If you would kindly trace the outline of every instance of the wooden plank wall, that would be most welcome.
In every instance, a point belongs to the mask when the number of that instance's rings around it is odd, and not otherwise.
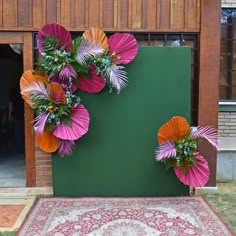
[[[0,0],[0,30],[33,31],[37,30],[46,23],[55,22],[62,24],[71,31],[81,31],[87,28],[94,27],[100,27],[107,31],[138,31],[187,32],[198,32],[200,29],[200,6],[201,0]]]

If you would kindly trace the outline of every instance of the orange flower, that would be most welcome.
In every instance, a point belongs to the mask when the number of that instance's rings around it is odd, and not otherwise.
[[[174,142],[190,134],[190,127],[186,119],[180,116],[174,116],[173,118],[160,127],[157,136],[159,144],[161,144],[168,141],[172,141]]]
[[[107,37],[103,31],[104,30],[102,30],[98,28],[92,28],[88,30],[86,30],[83,34],[83,38],[84,38],[89,41],[96,43],[99,43],[102,47],[104,49],[108,49]]]
[[[20,87],[21,91],[26,91],[24,90],[28,88],[33,83],[43,82],[41,83],[45,84],[47,80],[47,77],[42,75],[36,74],[32,71],[30,70],[26,70],[23,74],[20,80]],[[21,93],[24,100],[30,105],[32,104],[32,101],[30,97],[31,93],[32,92],[23,92]]]
[[[51,153],[56,151],[59,147],[61,143],[59,138],[55,137],[51,132],[45,131],[41,134],[42,133],[36,133],[36,141],[38,145],[43,151]]]

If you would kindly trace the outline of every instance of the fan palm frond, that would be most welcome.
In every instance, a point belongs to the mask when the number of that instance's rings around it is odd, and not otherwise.
[[[219,146],[219,136],[217,132],[217,130],[212,127],[208,126],[204,126],[206,127],[198,127],[194,129],[191,130],[191,133],[192,137],[201,139],[205,139],[206,140],[213,146],[218,150]]]
[[[71,155],[72,153],[75,142],[72,140],[61,140],[61,144],[59,148],[58,153],[61,157],[64,157],[66,155]]]
[[[46,89],[43,83],[44,82],[39,81],[38,82],[34,82],[30,85],[21,91],[21,94],[24,95],[24,93],[30,94],[33,95],[33,99],[44,99],[48,98],[48,94]]]
[[[50,114],[49,112],[43,112],[34,119],[35,122],[34,127],[35,132],[41,134],[43,133],[47,119]]]
[[[159,146],[156,150],[155,155],[156,153],[156,160],[160,161],[161,160],[164,158],[175,157],[176,157],[176,150],[175,143],[173,142],[167,141],[169,142],[166,142],[160,145]]]
[[[127,76],[127,72],[121,69],[125,68],[123,66],[113,65],[112,66],[108,68],[105,75],[107,80],[108,80],[109,84],[117,90],[117,94],[118,93],[126,86],[128,80]]]

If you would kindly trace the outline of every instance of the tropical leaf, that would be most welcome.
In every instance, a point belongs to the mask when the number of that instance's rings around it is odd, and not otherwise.
[[[71,140],[61,140],[61,144],[59,148],[58,153],[61,157],[64,157],[66,155],[71,155],[72,153],[75,142]]]
[[[176,157],[176,150],[175,143],[173,142],[166,142],[158,146],[158,148],[156,150],[156,160],[160,161],[161,160],[164,158]]]
[[[161,144],[168,141],[176,141],[185,137],[186,135],[187,137],[190,133],[190,127],[187,121],[184,117],[178,116],[174,116],[174,117],[159,128],[158,135],[157,133],[158,142]]]
[[[49,53],[56,49],[57,48],[59,48],[59,39],[55,37],[50,36],[46,39],[43,39],[42,42],[43,51],[47,53]]]
[[[79,63],[84,64],[90,57],[94,57],[99,55],[105,52],[104,51],[104,50],[100,44],[91,42],[86,40],[81,40],[80,44],[77,50],[76,59],[77,59]]]
[[[43,112],[34,119],[34,131],[37,133],[42,134],[44,131],[46,122],[48,118],[48,116],[51,114],[48,112]]]
[[[108,48],[107,37],[103,30],[102,30],[98,28],[92,28],[88,30],[86,30],[83,34],[83,38],[85,38],[85,39],[94,43],[98,43],[104,48],[102,49],[106,49]]]
[[[96,67],[94,66],[90,66],[90,72],[89,77],[84,75],[79,78],[78,86],[81,91],[84,91],[90,93],[97,93],[101,91],[105,86],[105,79],[100,75],[96,73]]]
[[[72,42],[70,32],[65,29],[62,25],[55,23],[51,23],[43,26],[39,31],[37,35],[38,47],[39,52],[45,51],[44,50],[45,41],[49,40],[50,41],[49,44],[51,44],[50,47],[54,47],[54,49],[60,49],[61,47],[65,47],[66,52],[70,51],[70,50],[72,46]],[[54,40],[51,39],[55,38],[59,40],[60,41],[56,44]]]
[[[37,81],[39,82],[34,82],[26,88],[23,90],[21,92],[22,95],[29,94],[30,94],[30,96],[32,101],[40,99],[46,99],[48,98],[48,94],[46,89],[44,85],[41,81]]]
[[[53,134],[57,137],[61,139],[68,140],[74,140],[78,139],[88,132],[89,124],[90,119],[89,114],[87,110],[82,104],[79,104],[76,108],[72,109],[71,119],[72,121],[71,125],[66,124],[63,122],[57,126],[53,132]]]
[[[105,76],[109,83],[111,87],[114,87],[117,91],[118,94],[126,85],[128,80],[127,76],[127,72],[121,69],[125,68],[123,66],[113,65],[107,69]]]
[[[138,51],[138,45],[136,40],[133,35],[132,35],[128,33],[116,33],[109,37],[108,41],[109,49],[109,53],[112,59],[115,64],[127,64],[134,59]]]
[[[206,127],[198,127],[194,129],[191,130],[191,136],[195,138],[203,139],[207,140],[210,144],[218,150],[219,146],[219,136],[217,130],[212,127],[208,126],[204,126]]]
[[[51,153],[56,151],[59,148],[60,144],[61,144],[59,139],[52,134],[52,132],[49,132],[45,130],[44,131],[42,134],[38,133],[35,134],[36,142],[40,149],[41,148],[43,151]]]

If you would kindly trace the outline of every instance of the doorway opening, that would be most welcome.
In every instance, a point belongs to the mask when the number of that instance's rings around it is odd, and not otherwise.
[[[25,146],[24,123],[24,103],[20,93],[20,87],[19,83],[23,70],[23,65],[22,44],[0,44],[0,71],[1,75],[0,84],[0,187],[26,187],[25,164]]]

